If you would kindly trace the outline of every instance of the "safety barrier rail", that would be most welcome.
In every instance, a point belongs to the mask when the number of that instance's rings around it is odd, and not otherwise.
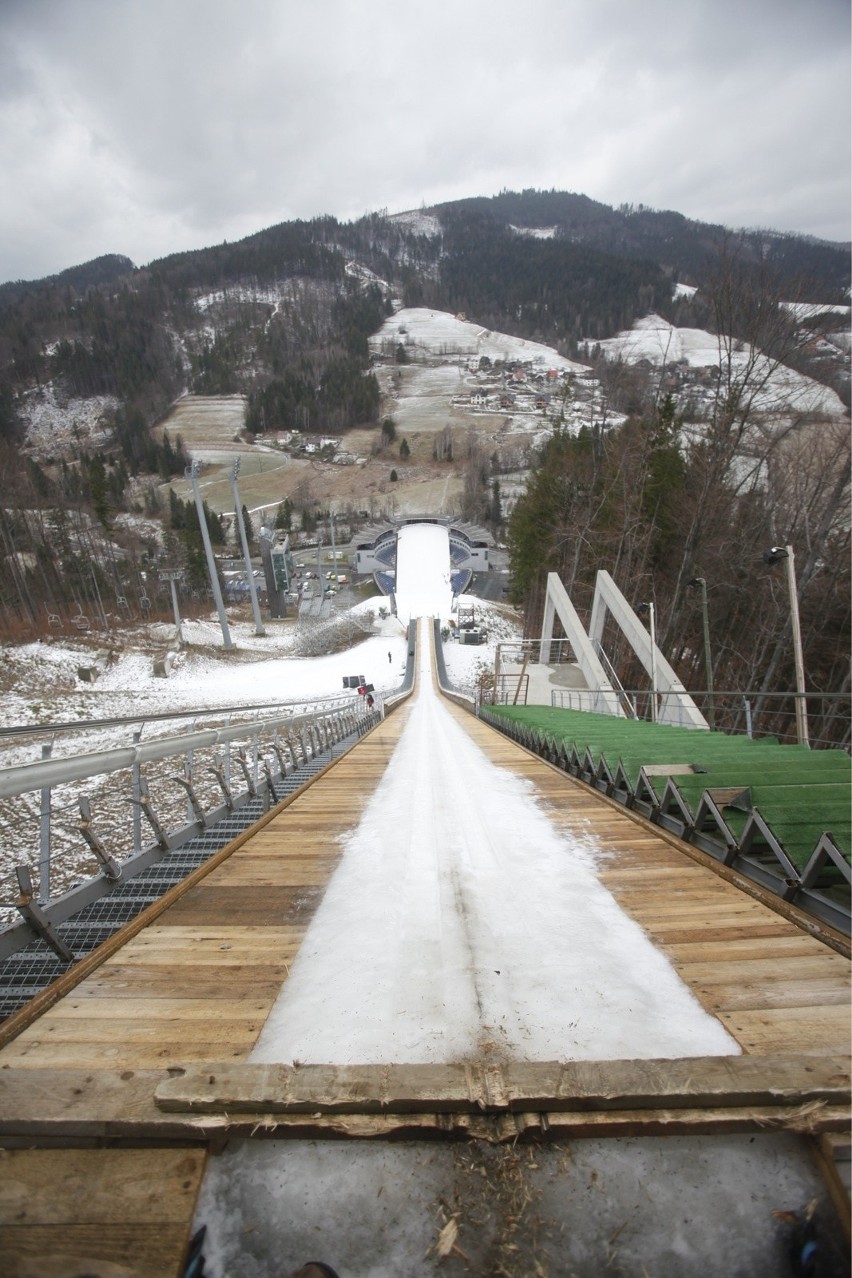
[[[253,801],[260,800],[260,812],[283,797],[289,779],[308,770],[315,773],[347,739],[353,743],[381,718],[383,709],[350,696],[340,705],[294,714],[292,705],[273,716],[221,722],[223,711],[207,712],[212,726],[142,742],[144,731],[164,716],[136,721],[131,744],[52,757],[52,739],[41,744],[42,760],[0,768],[0,839],[13,866],[0,877],[0,958],[37,936],[49,936],[49,929],[120,882],[124,882]],[[144,828],[153,833],[153,842],[144,843]],[[234,836],[223,834],[222,845]]]
[[[440,621],[436,618],[433,623],[433,648],[435,656],[435,664],[438,686],[443,694],[464,708],[473,712],[475,708],[475,699],[454,686],[448,676],[444,657]]]
[[[792,692],[776,693],[748,689],[732,691],[691,691],[689,695],[715,730],[756,738],[772,735],[782,741],[795,741],[797,734],[796,714],[791,705],[798,695]],[[852,694],[844,692],[809,693],[806,697],[810,747],[849,748],[852,737]],[[611,689],[564,688],[551,690],[551,705],[557,708],[597,713],[613,713],[613,694]],[[652,721],[650,689],[619,689],[620,707],[627,718]],[[678,713],[678,705],[673,698],[667,702],[665,721],[671,726],[694,727],[685,713]],[[658,693],[658,709],[662,697]]]

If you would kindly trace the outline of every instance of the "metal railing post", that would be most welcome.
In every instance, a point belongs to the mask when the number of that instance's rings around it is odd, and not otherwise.
[[[134,761],[131,767],[132,830],[133,846],[134,855],[142,851],[142,817],[141,798],[142,794],[141,781],[141,766],[138,761]],[[134,746],[139,745],[144,729],[144,724],[132,733]]]
[[[188,787],[192,788],[193,780],[193,772],[194,752],[188,749],[184,757],[184,777],[187,783]],[[192,802],[188,798],[187,805],[187,820],[190,824],[195,818]],[[189,794],[189,789],[186,793]]]
[[[39,869],[39,900],[42,905],[50,900],[51,857],[51,786],[42,789],[40,793],[40,808],[39,831],[40,852]],[[42,745],[41,758],[45,760],[51,757],[54,741],[50,742]]]

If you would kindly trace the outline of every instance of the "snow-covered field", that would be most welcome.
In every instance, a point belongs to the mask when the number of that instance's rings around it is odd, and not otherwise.
[[[848,326],[852,309],[847,305],[826,305],[815,303],[788,302],[781,305],[793,314],[797,320],[802,321],[824,315],[837,316],[838,320],[845,321]]]
[[[165,649],[175,627],[154,623],[124,635],[114,649],[114,659],[93,685],[80,680],[77,668],[91,664],[94,654],[92,642],[53,639],[3,647],[0,728],[33,726],[56,722],[84,723],[99,719],[299,701],[343,694],[342,676],[362,672],[383,693],[397,687],[401,679],[407,647],[402,623],[391,615],[382,620],[378,612],[389,607],[387,598],[377,595],[351,609],[353,620],[367,618],[373,633],[367,636],[353,624],[350,646],[331,655],[311,657],[298,655],[306,636],[290,623],[266,622],[266,634],[258,637],[250,621],[228,620],[235,652],[224,653],[221,629],[216,619],[182,621],[183,646],[167,679],[154,674],[154,655]],[[479,665],[493,665],[496,642],[516,637],[518,629],[505,606],[475,600],[480,620],[490,637],[480,648],[449,643],[444,651],[447,668],[453,682],[468,688]],[[439,612],[445,620],[450,614],[446,594]],[[347,612],[336,625],[346,627]]]
[[[442,234],[442,227],[438,218],[420,210],[409,210],[390,215],[389,220],[401,224],[414,234],[434,237]]]
[[[565,359],[548,346],[491,330],[449,313],[423,308],[404,308],[388,319],[379,332],[369,339],[372,350],[379,350],[391,343],[405,345],[414,357],[464,355],[524,363],[529,361],[542,367],[575,372],[585,371],[587,366]]]
[[[343,676],[361,673],[383,693],[400,684],[407,648],[402,627],[395,618],[378,619],[379,608],[387,608],[387,599],[379,595],[358,605],[352,614],[373,616],[373,634],[366,636],[353,625],[351,647],[325,656],[305,657],[297,655],[306,635],[290,625],[267,623],[265,636],[256,636],[252,623],[228,621],[235,652],[224,653],[221,629],[216,620],[182,622],[184,644],[167,679],[154,674],[154,654],[163,650],[174,627],[152,625],[122,642],[113,661],[92,685],[78,679],[78,666],[92,664],[93,647],[65,641],[41,641],[4,649],[3,694],[0,727],[35,725],[52,722],[76,722],[82,726],[90,720],[195,711],[201,713],[218,708],[304,701],[344,695]],[[118,730],[105,728],[92,748],[101,748]],[[8,746],[3,755],[4,766],[10,763]]]

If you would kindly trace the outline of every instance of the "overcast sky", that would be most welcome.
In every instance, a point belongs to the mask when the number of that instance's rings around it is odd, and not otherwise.
[[[168,253],[235,239],[280,221],[323,214],[350,219],[372,210],[400,211],[450,199],[530,187],[574,190],[611,204],[638,202],[735,227],[767,226],[843,241],[850,237],[850,25],[848,0],[432,0],[416,5],[399,0],[0,0],[0,280],[41,277],[108,252],[127,254],[139,265]]]

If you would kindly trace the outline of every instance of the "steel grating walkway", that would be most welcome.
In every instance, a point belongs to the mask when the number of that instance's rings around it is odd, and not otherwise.
[[[75,962],[84,958],[144,910],[213,856],[230,841],[250,828],[268,809],[263,797],[254,797],[227,813],[214,824],[172,851],[164,852],[161,859],[113,888],[96,901],[83,907],[64,922],[55,925],[56,932],[75,954]],[[0,1021],[5,1020],[74,966],[58,957],[42,939],[37,939],[15,954],[0,961]],[[274,804],[281,801],[326,768],[334,760],[347,752],[361,737],[361,732],[355,732],[333,744],[323,755],[305,761],[287,775],[273,775]]]

